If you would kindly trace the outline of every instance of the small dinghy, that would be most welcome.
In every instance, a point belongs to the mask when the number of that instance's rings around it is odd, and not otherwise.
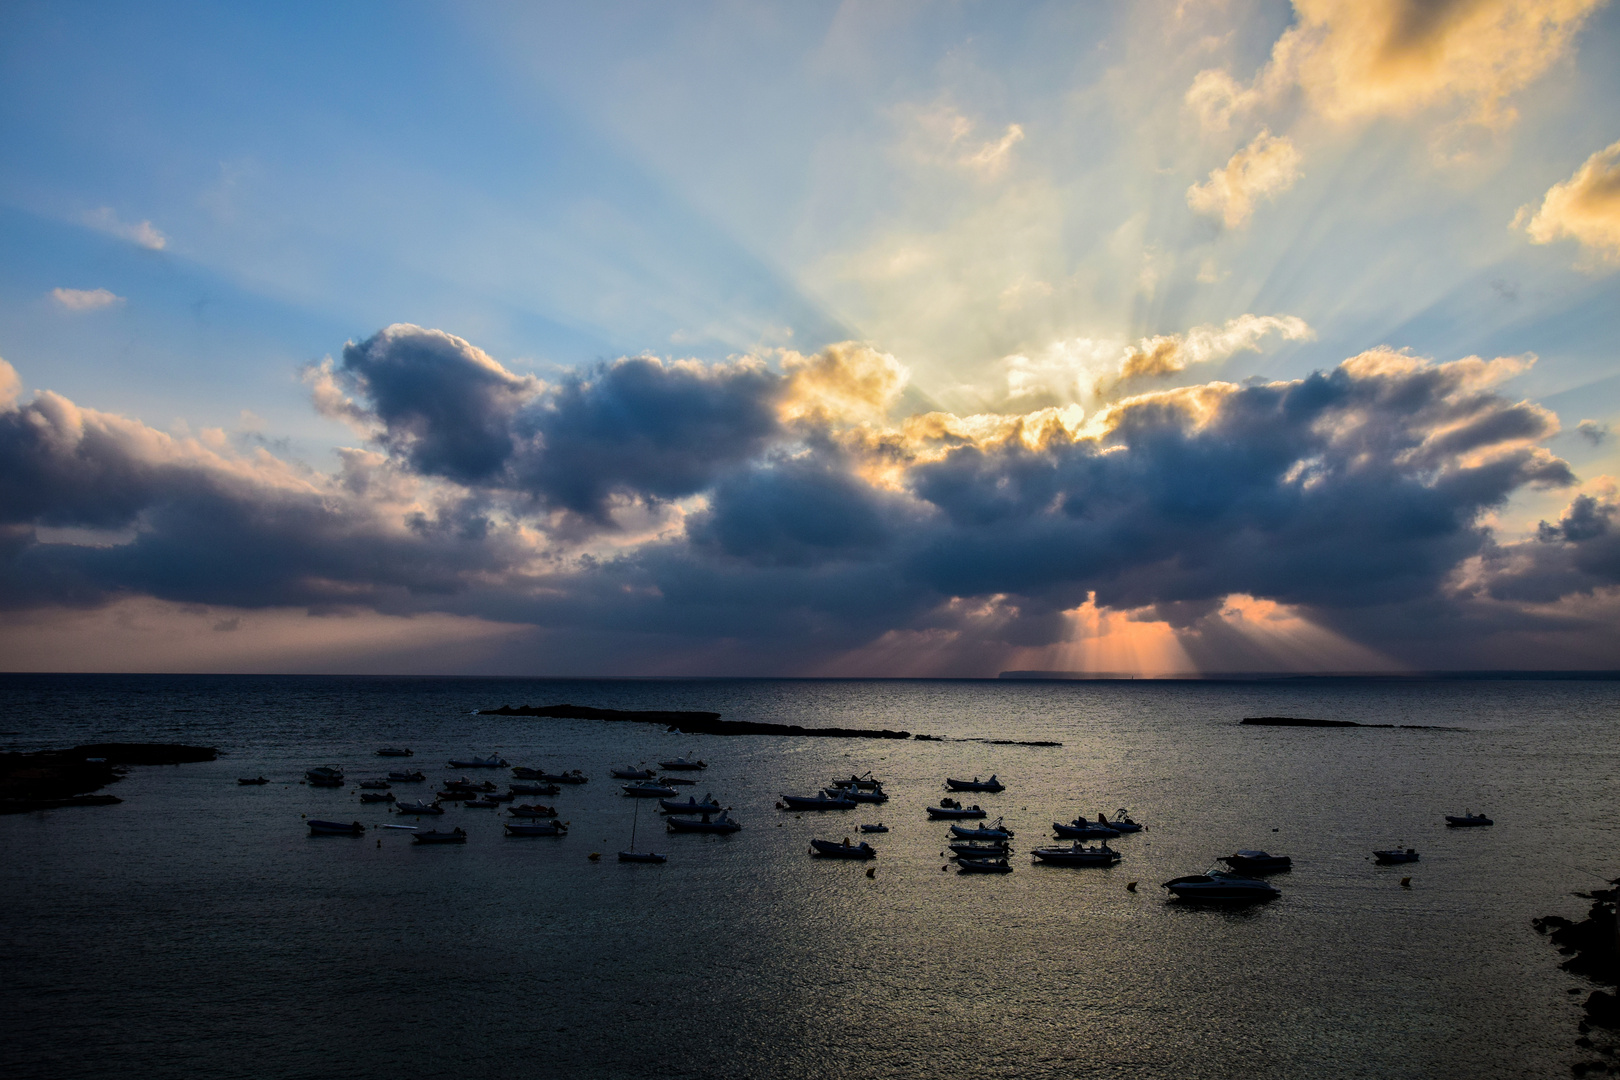
[[[539,780],[544,775],[543,770],[519,766],[517,767],[512,767],[511,772],[514,778],[524,780]]]
[[[375,751],[375,756],[392,757],[408,757],[413,756],[414,752],[409,748],[384,747]]]
[[[1378,865],[1393,865],[1419,861],[1419,856],[1414,848],[1400,849],[1375,850],[1373,854]]]
[[[846,836],[841,843],[811,838],[811,854],[831,858],[865,860],[877,858],[877,851],[864,841],[853,845]]]
[[[1011,872],[1012,868],[1006,858],[994,859],[958,858],[958,872],[963,874],[974,873],[992,873],[1003,874]]]
[[[307,821],[310,836],[362,836],[365,831],[365,826],[358,822],[344,823],[312,819]]]
[[[493,792],[497,790],[497,785],[492,781],[474,782],[464,777],[456,780],[447,780],[443,783],[447,789],[463,791],[471,793],[482,793]]]
[[[1121,854],[1108,846],[1105,842],[1096,847],[1086,847],[1080,841],[1076,841],[1069,847],[1053,847],[1035,848],[1031,850],[1032,856],[1042,864],[1065,866],[1111,866],[1121,860]]]
[[[360,794],[360,801],[367,804],[376,803],[390,803],[395,801],[396,797],[392,792],[362,791]]]
[[[556,818],[559,812],[553,807],[536,804],[520,804],[509,808],[508,813],[515,818],[539,819],[546,818]]]
[[[662,769],[669,771],[698,771],[708,768],[705,761],[679,757],[675,759],[660,761],[659,764]]]
[[[647,863],[662,864],[667,862],[668,857],[665,853],[621,851],[618,854],[618,861],[622,863]]]
[[[1484,814],[1475,815],[1465,810],[1465,815],[1460,816],[1446,815],[1447,826],[1451,828],[1459,828],[1489,826],[1494,825],[1494,821]]]
[[[422,772],[418,771],[405,772],[403,771],[391,771],[388,775],[387,779],[392,783],[424,782],[426,778]]]
[[[420,800],[409,803],[396,803],[396,811],[403,815],[443,815],[445,810],[437,801],[430,803]]]
[[[1109,821],[1103,814],[1099,813],[1098,818],[1098,823],[1119,833],[1134,833],[1142,830],[1143,826],[1131,819],[1126,809],[1122,807],[1116,810],[1114,821]]]
[[[499,807],[500,803],[494,799],[486,796],[479,798],[467,800],[462,803],[463,808],[470,809],[478,809],[487,808],[494,809]]]
[[[1098,839],[1103,840],[1117,838],[1121,833],[1111,826],[1090,822],[1083,818],[1077,818],[1074,822],[1066,824],[1054,822],[1053,829],[1056,836],[1061,839],[1073,839],[1077,840]]]
[[[1230,856],[1220,857],[1218,861],[1226,863],[1233,871],[1249,875],[1291,870],[1292,862],[1289,856],[1275,856],[1263,851],[1253,850],[1241,850]]]
[[[560,837],[567,835],[567,825],[559,821],[554,820],[545,822],[508,822],[504,823],[506,835],[525,837],[537,836]]]
[[[541,773],[537,776],[530,778],[545,782],[576,785],[587,783],[589,778],[580,769],[574,769],[559,774]]]
[[[455,768],[470,769],[496,768],[507,767],[509,763],[497,754],[484,758],[476,757],[449,759],[449,766]]]
[[[639,780],[651,780],[655,778],[656,774],[655,770],[627,766],[620,768],[610,768],[610,775],[616,779]]]
[[[697,821],[687,817],[675,816],[666,819],[667,833],[708,833],[727,834],[740,830],[741,824],[729,818],[729,812],[723,810],[712,821],[709,814],[705,813]]]
[[[413,843],[420,844],[442,844],[465,843],[467,835],[463,829],[458,827],[447,832],[432,830],[415,832],[412,837]]]
[[[238,778],[238,785],[253,786],[264,785],[269,783],[268,779],[262,776],[251,778]]]
[[[966,857],[972,859],[993,858],[1007,858],[1012,852],[1007,842],[976,841],[974,842],[955,842],[948,845],[953,857]]]
[[[1178,899],[1184,902],[1234,904],[1268,901],[1281,895],[1281,891],[1268,883],[1254,879],[1217,871],[1206,874],[1180,877],[1164,883],[1162,887],[1167,889]]]
[[[309,785],[320,787],[342,787],[344,783],[344,774],[341,768],[334,766],[324,766],[308,770],[305,775]]]
[[[509,793],[516,795],[539,796],[553,797],[560,793],[560,786],[554,783],[541,784],[537,783],[514,783],[509,786]]]
[[[867,834],[886,833],[890,831],[887,826],[880,822],[873,824],[861,824],[860,831]]]
[[[693,797],[689,796],[685,802],[674,800],[660,800],[660,806],[665,813],[672,814],[703,814],[718,813],[723,809],[710,792],[701,803]]]
[[[1013,831],[1001,824],[1003,819],[999,818],[989,824],[973,828],[957,825],[950,826],[951,833],[957,837],[968,840],[997,840],[1004,841],[1010,839],[1015,835]]]
[[[852,800],[839,796],[833,796],[824,790],[812,797],[794,796],[783,794],[780,798],[786,809],[794,811],[811,811],[846,810],[855,808],[858,804]]]
[[[948,788],[953,791],[980,792],[989,792],[994,793],[1004,791],[1005,787],[994,774],[986,781],[982,781],[976,776],[971,780],[964,780],[947,778],[945,782]]]
[[[841,797],[860,803],[873,804],[880,804],[888,802],[891,797],[883,791],[881,785],[877,785],[869,790],[854,787],[830,789]]]
[[[881,787],[881,782],[872,778],[870,772],[862,776],[851,776],[847,779],[834,780],[828,787],[835,789],[875,790]]]
[[[927,807],[926,811],[931,819],[959,820],[964,819],[978,819],[988,817],[987,813],[976,804],[966,807],[956,800],[949,798],[940,799],[940,805]]]
[[[666,786],[694,786],[699,782],[693,778],[666,776],[659,776],[656,781]]]
[[[358,787],[364,790],[388,790],[390,787],[390,782],[385,778],[374,778],[365,780],[359,782]]]
[[[673,797],[676,793],[673,789],[649,780],[634,784],[620,785],[626,796],[638,798],[660,798]]]

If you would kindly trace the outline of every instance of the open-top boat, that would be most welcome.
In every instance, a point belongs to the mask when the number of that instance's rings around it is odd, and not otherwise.
[[[858,804],[852,800],[840,796],[834,796],[824,790],[812,797],[780,795],[781,803],[787,810],[798,811],[846,810],[855,808]]]
[[[666,819],[667,831],[671,833],[712,833],[727,834],[740,830],[742,826],[739,822],[730,819],[728,811],[722,810],[712,821],[709,814],[705,813],[697,820],[681,816],[673,816]]]
[[[390,803],[395,801],[396,797],[392,792],[366,791],[360,792],[360,801],[367,804],[376,803]]]
[[[435,830],[413,832],[412,839],[414,844],[440,844],[465,843],[467,835],[463,829],[458,827],[446,832]]]
[[[683,757],[658,762],[661,768],[670,771],[696,771],[706,769],[708,764],[701,760],[694,760]]]
[[[870,771],[862,776],[852,776],[834,781],[827,787],[837,789],[874,790],[881,786],[881,782],[872,778]]]
[[[395,808],[398,813],[404,815],[441,815],[445,813],[445,809],[436,801],[430,803],[420,800],[410,803],[398,802]]]
[[[877,858],[877,851],[864,841],[853,845],[846,836],[841,843],[811,838],[811,854],[831,858],[865,860]]]
[[[882,788],[880,783],[869,789],[850,787],[829,789],[832,793],[859,803],[876,804],[886,803],[891,798]]]
[[[512,768],[513,778],[553,784],[582,784],[587,782],[588,778],[578,769],[558,774],[553,774],[544,770],[522,767]]]
[[[1039,847],[1031,850],[1032,857],[1044,864],[1066,866],[1111,866],[1120,861],[1120,853],[1108,847],[1106,842],[1096,847],[1086,847],[1079,841],[1075,841],[1070,847]]]
[[[509,792],[515,795],[542,796],[552,797],[560,794],[560,786],[554,783],[514,783],[509,785]]]
[[[982,781],[976,776],[971,780],[966,780],[947,778],[945,782],[948,788],[953,791],[982,792],[996,793],[1006,789],[994,773],[987,781]]]
[[[949,843],[948,847],[953,857],[982,858],[1005,858],[1012,853],[1009,843],[1003,841],[965,841]]]
[[[358,787],[364,790],[388,790],[390,786],[390,782],[385,778],[370,778],[359,782]]]
[[[390,771],[387,778],[392,783],[422,782],[426,779],[424,774],[420,771]]]
[[[485,808],[494,809],[499,807],[500,803],[492,797],[486,796],[470,799],[463,801],[462,806],[466,809],[481,809]]]
[[[375,751],[375,756],[392,757],[408,757],[413,756],[413,750],[409,748],[391,747],[384,747]]]
[[[343,787],[345,780],[343,770],[336,766],[323,766],[308,770],[305,775],[309,785],[320,787]]]
[[[1413,848],[1399,849],[1375,850],[1373,854],[1378,865],[1393,865],[1419,861],[1419,855]]]
[[[1131,819],[1126,808],[1121,807],[1116,810],[1115,817],[1111,822],[1103,814],[1099,813],[1097,822],[1120,833],[1132,833],[1141,831],[1143,826]]]
[[[1494,825],[1494,820],[1483,814],[1475,815],[1466,811],[1463,816],[1446,815],[1447,826],[1453,828],[1477,827]]]
[[[1212,870],[1209,874],[1182,876],[1163,883],[1162,887],[1168,889],[1177,898],[1186,902],[1218,903],[1227,904],[1251,903],[1271,900],[1281,895],[1281,891],[1268,883],[1255,879]]]
[[[697,780],[692,778],[663,775],[658,777],[657,781],[666,786],[694,786],[698,784]]]
[[[880,822],[878,823],[860,825],[860,832],[871,834],[886,833],[890,831],[887,826]]]
[[[492,781],[487,780],[476,782],[463,778],[444,781],[445,789],[466,791],[472,793],[484,793],[498,790],[497,785]]]
[[[660,798],[673,797],[676,793],[673,789],[659,784],[653,781],[642,781],[641,783],[621,785],[623,792],[628,796],[639,798]]]
[[[975,804],[971,806],[965,807],[958,801],[950,798],[942,798],[938,806],[928,806],[926,811],[930,818],[935,819],[957,820],[962,819],[978,819],[987,817],[987,812]]]
[[[972,828],[958,825],[950,825],[950,832],[958,838],[969,840],[1007,840],[1015,836],[1014,832],[1003,825],[1001,818],[997,818],[993,823]]]
[[[253,786],[264,785],[269,783],[268,779],[262,776],[250,778],[238,778],[238,785]]]
[[[559,837],[567,835],[567,825],[561,821],[552,820],[544,822],[505,822],[504,827],[507,835],[524,837],[535,836],[544,836]]]
[[[639,780],[652,780],[656,775],[656,770],[626,766],[621,768],[610,768],[610,775],[616,779]]]
[[[1090,822],[1083,818],[1077,818],[1074,822],[1066,824],[1054,822],[1053,829],[1056,836],[1061,839],[1073,839],[1077,840],[1096,839],[1106,840],[1116,838],[1121,834],[1111,826]]]
[[[1218,861],[1226,863],[1232,871],[1249,875],[1291,870],[1292,865],[1291,857],[1286,856],[1275,856],[1263,851],[1253,850],[1241,850],[1229,856],[1220,857]]]
[[[486,758],[475,757],[449,759],[448,764],[454,768],[499,768],[508,766],[508,762],[497,754],[493,754]]]
[[[341,835],[348,836],[362,836],[365,831],[365,826],[358,822],[344,823],[311,819],[306,822],[311,836]]]
[[[684,802],[670,799],[660,799],[660,807],[666,814],[704,814],[717,813],[723,810],[711,792],[701,803],[691,796]]]
[[[992,859],[958,858],[958,873],[995,873],[1002,874],[1011,872],[1012,868],[1006,859]]]
[[[548,818],[556,818],[558,814],[557,810],[553,807],[537,804],[520,804],[509,808],[508,813],[515,818],[537,819]]]

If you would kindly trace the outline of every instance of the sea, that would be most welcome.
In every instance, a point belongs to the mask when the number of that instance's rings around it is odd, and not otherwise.
[[[1545,1078],[1569,1074],[1587,983],[1566,973],[1532,918],[1587,910],[1575,893],[1620,876],[1620,682],[1463,679],[1279,679],[1244,681],[578,680],[290,676],[0,675],[0,747],[28,750],[114,740],[219,746],[217,762],[134,768],[110,790],[121,804],[0,816],[0,1075],[11,1079],[431,1077],[780,1078]],[[499,754],[514,765],[584,771],[591,780],[552,799],[570,832],[560,839],[505,837],[500,810],[451,808],[438,827],[467,830],[464,846],[415,846],[386,806],[359,804],[353,781],[401,766],[375,749],[408,745],[431,784],[395,786],[402,797],[427,796],[455,756]],[[910,730],[931,740],[687,735],[649,724],[477,715],[479,708],[566,703],[621,709],[711,710],[730,720]],[[608,769],[684,756],[707,762],[691,794],[713,793],[745,827],[731,836],[666,835],[655,805],[624,796]],[[994,775],[1006,791],[968,796],[1016,832],[1010,874],[964,876],[945,856],[946,826],[925,816],[948,778]],[[1241,848],[1292,856],[1275,901],[1234,911],[1186,906],[1160,886]],[[1051,839],[1051,823],[1124,808],[1146,829],[1112,842],[1124,858],[1107,870],[1032,866],[1027,850]],[[847,812],[789,813],[777,801],[868,771],[883,781],[891,802]],[[843,839],[881,820],[871,864],[811,858],[810,838]],[[1242,717],[1281,714],[1397,726],[1329,729],[1240,726]],[[364,837],[309,837],[306,818],[363,822]],[[305,770],[330,763],[346,770],[349,786],[326,790],[301,783]],[[1420,851],[1416,865],[1376,867],[1370,853],[1394,845]],[[618,863],[635,830],[635,848],[668,854],[665,865]],[[1444,814],[1488,812],[1492,828],[1446,829]]]

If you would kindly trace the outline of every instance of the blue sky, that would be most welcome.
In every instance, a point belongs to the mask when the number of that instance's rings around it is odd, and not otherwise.
[[[625,673],[993,674],[1002,667],[1216,670],[1615,665],[1617,583],[1610,537],[1620,406],[1620,157],[1620,11],[1596,0],[1185,2],[1136,4],[6,5],[0,24],[0,356],[15,373],[5,609],[0,645],[15,667],[111,667]],[[1239,424],[1240,389],[1296,411],[1312,374],[1339,372],[1346,391],[1267,472],[1229,444],[1267,431]],[[1315,545],[1304,516],[1356,513],[1372,490],[1406,507],[1346,551]],[[250,591],[189,566],[200,548],[263,560],[263,546],[308,548]],[[78,431],[53,401],[111,419],[100,450],[38,435]],[[973,517],[1043,468],[1046,502]],[[334,516],[286,533],[290,484]],[[394,565],[330,558],[337,537],[390,552]],[[426,520],[459,537],[455,553],[425,546]],[[1156,473],[1206,476],[1202,503]],[[1345,431],[1403,432],[1352,454]],[[120,501],[90,479],[117,474],[141,497]],[[1468,422],[1496,434],[1459,443]]]

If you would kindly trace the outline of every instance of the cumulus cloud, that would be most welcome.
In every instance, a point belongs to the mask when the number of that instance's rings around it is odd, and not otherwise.
[[[102,207],[81,216],[83,223],[100,231],[134,243],[149,250],[163,250],[167,244],[167,237],[147,220],[134,223],[123,222],[111,207]]]
[[[1286,136],[1272,136],[1268,130],[1262,130],[1253,141],[1235,153],[1224,168],[1212,170],[1207,181],[1189,187],[1186,194],[1188,205],[1196,212],[1220,218],[1227,228],[1240,228],[1248,222],[1257,200],[1270,198],[1290,188],[1299,177],[1300,153]]]
[[[82,312],[95,310],[123,303],[125,299],[106,289],[81,290],[58,287],[52,290],[50,297],[59,306],[72,312]]]
[[[1000,136],[985,140],[977,135],[978,125],[949,104],[939,104],[929,107],[911,107],[899,110],[906,127],[905,145],[914,159],[928,164],[953,166],[987,178],[999,176],[1010,163],[1012,149],[1026,137],[1022,125],[1010,122]]]
[[[1565,238],[1573,239],[1600,261],[1620,264],[1620,141],[1589,157],[1569,180],[1554,185],[1546,194],[1541,206],[1532,215],[1530,206],[1521,207],[1514,226],[1524,226],[1533,243],[1546,244]]]
[[[1262,338],[1274,333],[1288,340],[1308,340],[1314,338],[1314,332],[1304,320],[1294,316],[1260,316],[1246,313],[1219,326],[1201,325],[1179,335],[1162,335],[1143,339],[1126,349],[1119,362],[1117,374],[1110,374],[1098,382],[1096,392],[1101,396],[1121,385],[1170,376],[1182,372],[1190,365],[1223,360],[1243,351],[1259,352]]]
[[[1611,434],[1607,425],[1590,419],[1583,419],[1577,424],[1575,429],[1578,435],[1593,446],[1601,445]]]

